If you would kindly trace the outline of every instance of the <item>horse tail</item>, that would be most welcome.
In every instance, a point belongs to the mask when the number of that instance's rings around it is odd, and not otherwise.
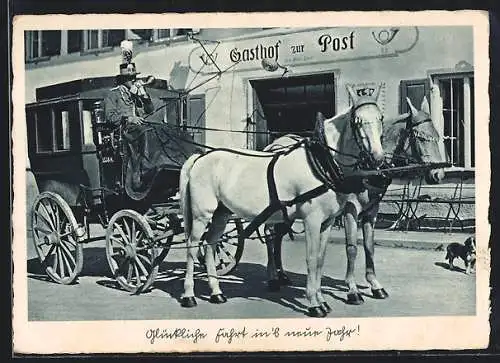
[[[190,172],[195,162],[200,155],[198,154],[194,154],[186,161],[181,169],[180,176],[179,189],[181,201],[180,206],[184,221],[184,228],[186,239],[186,241],[189,237],[191,232],[192,222],[191,200],[190,193]]]

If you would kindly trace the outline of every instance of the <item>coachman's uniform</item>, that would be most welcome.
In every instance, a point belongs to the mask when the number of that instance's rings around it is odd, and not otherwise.
[[[128,123],[134,124],[138,124],[140,119],[144,119],[149,114],[153,113],[155,109],[152,99],[144,99],[131,93],[127,87],[123,85],[118,85],[117,87],[112,88],[105,99],[105,109],[108,122],[111,122],[117,126],[122,122],[123,118],[126,118]]]
[[[123,160],[125,168],[125,190],[130,197],[136,200],[140,200],[146,197],[151,189],[158,173],[163,170],[180,170],[181,166],[194,151],[191,137],[178,128],[163,123],[162,112],[155,112],[161,109],[162,102],[148,94],[145,87],[149,83],[154,82],[154,77],[150,76],[147,81],[136,80],[135,64],[131,62],[132,56],[132,43],[124,40],[121,45],[123,58],[118,79],[119,85],[109,90],[104,101],[106,119],[117,127],[122,126],[122,138],[127,150]],[[173,185],[178,183],[177,176]]]

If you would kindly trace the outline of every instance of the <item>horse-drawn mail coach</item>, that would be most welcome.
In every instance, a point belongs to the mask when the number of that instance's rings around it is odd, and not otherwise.
[[[82,270],[84,244],[105,238],[107,259],[113,275],[124,289],[133,292],[141,292],[150,287],[162,262],[173,245],[185,243],[178,235],[183,235],[183,223],[176,197],[181,166],[193,151],[190,147],[182,146],[179,141],[185,140],[191,147],[192,136],[177,125],[169,125],[164,122],[165,109],[174,108],[180,116],[183,103],[188,96],[185,92],[170,89],[165,80],[157,79],[146,86],[150,94],[165,102],[148,123],[160,125],[166,136],[161,145],[170,157],[141,189],[133,189],[130,148],[123,138],[123,125],[116,126],[105,119],[103,98],[114,85],[115,77],[98,77],[65,82],[37,89],[37,101],[26,105],[26,116],[30,165],[40,192],[31,207],[33,243],[43,268],[51,279],[58,283],[69,284],[75,281]],[[240,219],[233,219],[217,246],[218,274],[225,274],[231,271],[241,258],[244,240],[239,237],[242,226]],[[90,224],[98,223],[105,228],[105,236],[90,236]]]

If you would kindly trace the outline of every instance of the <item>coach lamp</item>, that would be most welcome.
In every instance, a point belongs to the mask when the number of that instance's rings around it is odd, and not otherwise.
[[[120,132],[116,133],[113,125],[107,122],[105,115],[105,111],[103,101],[96,101],[92,106],[92,117],[95,128],[97,139],[97,148],[99,156],[103,163],[113,163],[117,158],[116,154],[118,150],[119,140],[115,140],[115,138],[120,137]]]

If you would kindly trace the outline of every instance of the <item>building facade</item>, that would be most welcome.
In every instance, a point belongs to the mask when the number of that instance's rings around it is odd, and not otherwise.
[[[37,88],[78,79],[117,75],[120,62],[120,42],[125,39],[133,40],[135,53],[134,61],[140,73],[166,80],[173,89],[189,91],[176,107],[164,107],[162,118],[166,122],[191,126],[197,140],[208,145],[261,149],[281,133],[310,131],[314,126],[314,115],[318,110],[330,117],[350,106],[346,85],[352,85],[358,92],[369,93],[381,86],[379,102],[386,120],[408,111],[407,96],[418,109],[425,97],[429,103],[433,120],[444,141],[444,152],[453,166],[450,170],[474,170],[474,63],[472,27],[410,27],[259,28],[253,29],[165,29],[34,31],[26,32],[25,42],[26,70],[26,103],[35,102]],[[472,181],[469,193],[474,193]]]

